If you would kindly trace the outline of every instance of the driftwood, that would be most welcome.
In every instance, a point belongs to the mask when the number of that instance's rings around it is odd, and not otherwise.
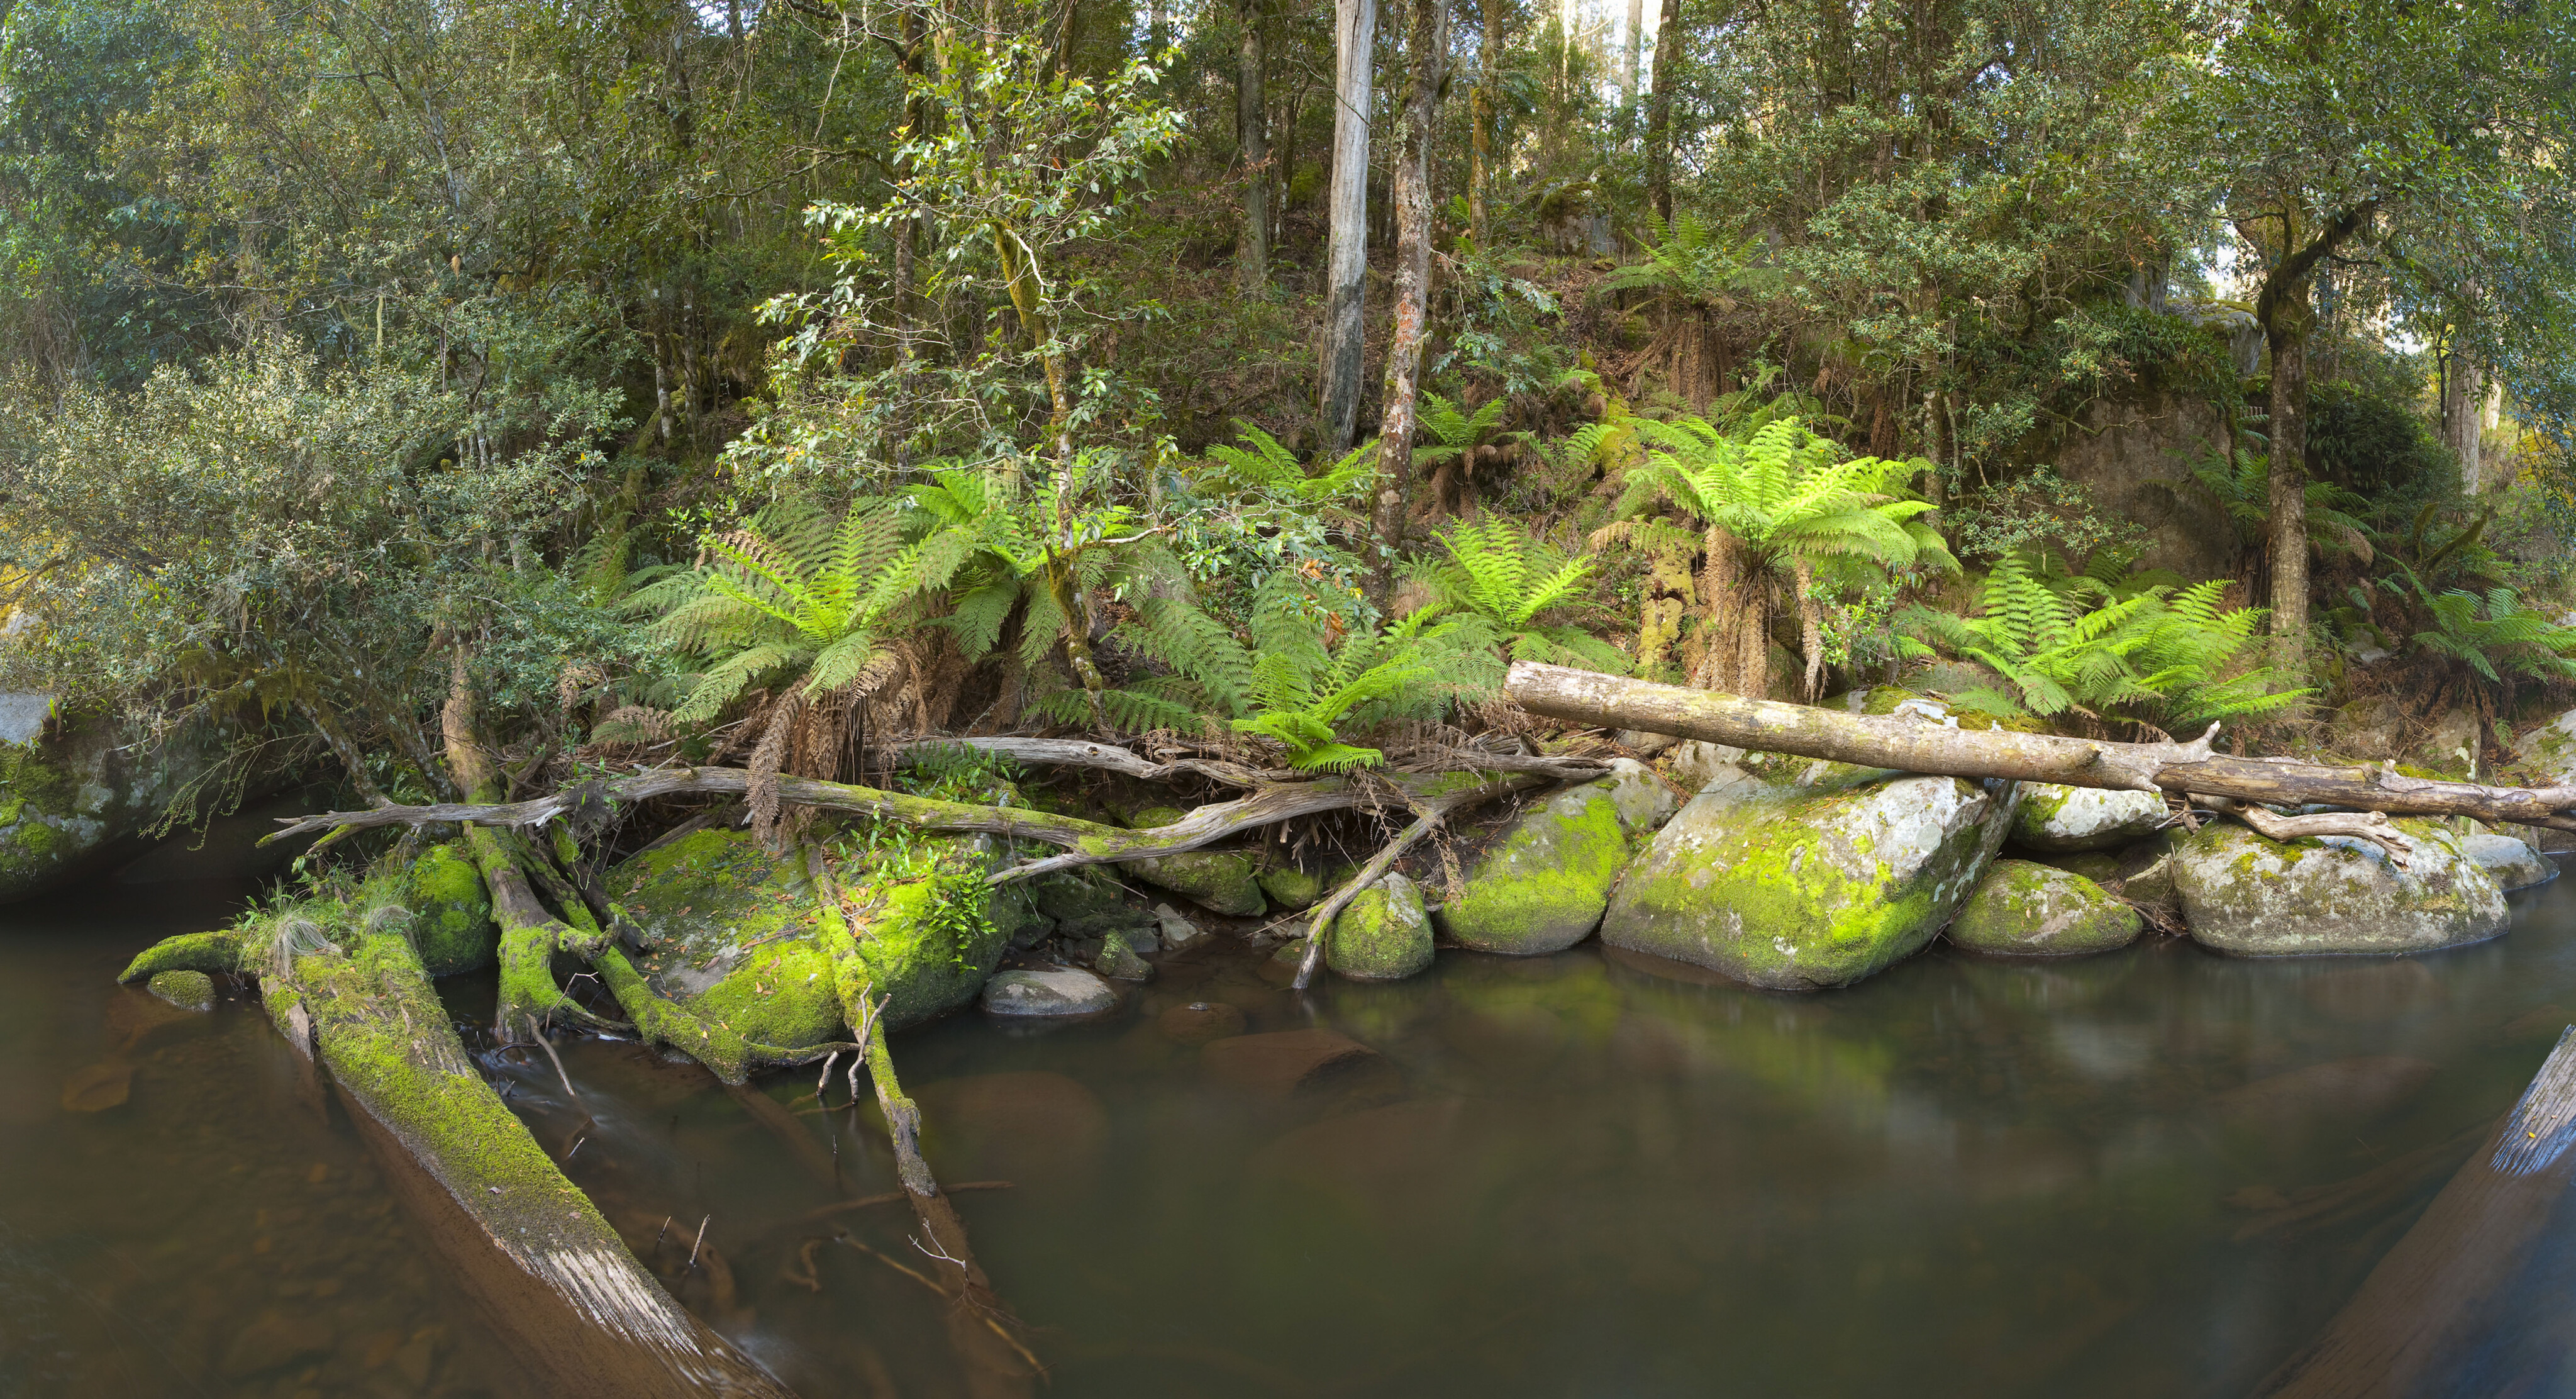
[[[2236,817],[2267,838],[2281,843],[2304,837],[2345,836],[2368,840],[2381,846],[2399,869],[2407,868],[2413,844],[2385,813],[2376,811],[2322,813],[2284,817],[2261,806],[2228,798],[2196,793],[2189,799],[2210,809]]]
[[[782,802],[871,815],[935,832],[988,834],[1061,846],[1064,852],[1003,869],[990,876],[991,884],[1009,883],[1076,866],[1130,861],[1195,850],[1250,830],[1305,816],[1368,806],[1390,799],[1412,805],[1489,799],[1553,778],[1571,780],[1598,774],[1604,767],[1586,760],[1503,759],[1535,770],[1339,776],[1296,782],[1264,783],[1242,798],[1201,807],[1165,826],[1132,830],[1026,808],[949,802],[816,779],[780,777]],[[289,818],[267,841],[316,830],[469,822],[486,827],[537,826],[603,802],[628,803],[675,795],[742,796],[748,789],[749,773],[734,768],[673,768],[584,784],[524,802],[387,807]]]
[[[2258,1395],[2323,1399],[2408,1394],[2475,1350],[2492,1321],[2492,1303],[2520,1272],[2576,1170],[2576,1027],[2568,1028],[2506,1121],[2454,1176],[2418,1221],[2376,1266],[2352,1299],[2312,1344],[2273,1373],[2257,1390]]]
[[[2232,756],[2211,751],[2217,726],[2195,741],[2133,744],[1991,730],[1971,731],[1918,712],[1881,717],[1739,696],[1519,661],[1511,667],[1506,688],[1510,698],[1532,713],[1576,724],[1638,730],[1753,749],[1923,774],[2039,781],[2073,786],[2199,794],[2273,806],[2319,805],[2400,815],[2455,816],[2576,831],[2576,787],[2524,789],[2409,778],[2390,769]]]

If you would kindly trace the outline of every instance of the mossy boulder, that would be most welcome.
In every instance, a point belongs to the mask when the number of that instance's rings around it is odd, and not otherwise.
[[[211,977],[201,971],[176,970],[157,973],[145,985],[150,994],[175,1007],[200,1012],[211,1010],[215,1002],[215,989]]]
[[[2340,835],[2277,843],[2234,821],[2212,821],[2178,844],[2174,862],[2175,885],[2193,940],[2223,951],[2245,955],[2418,952],[2480,941],[2506,931],[2509,913],[2497,881],[2468,854],[2447,824],[2403,817],[2395,823],[2413,844],[2407,867],[2400,870],[2376,843]]]
[[[2065,786],[2046,783],[2027,783],[2012,834],[2013,843],[2031,850],[2050,853],[2108,850],[2134,843],[2158,830],[2168,815],[2162,793]]]
[[[2558,871],[2555,865],[2525,842],[2511,836],[2478,831],[2463,838],[2462,848],[2496,880],[2500,888],[2508,892],[2545,883],[2557,877]]]
[[[1320,874],[1292,866],[1283,866],[1262,872],[1258,881],[1269,905],[1285,911],[1298,911],[1312,906],[1325,896],[1326,886]]]
[[[1256,857],[1248,851],[1195,851],[1123,863],[1122,868],[1133,872],[1145,882],[1191,899],[1216,913],[1255,917],[1266,910]],[[1168,824],[1180,820],[1186,813],[1170,806],[1138,811],[1129,824],[1140,829]]]
[[[1428,969],[1434,958],[1432,929],[1419,888],[1402,874],[1390,873],[1344,908],[1326,933],[1325,963],[1338,974],[1360,980],[1397,980]]]
[[[424,968],[435,978],[493,965],[499,931],[492,917],[489,894],[480,872],[468,854],[454,842],[433,845],[414,862],[407,876],[406,902],[414,915],[413,934]]]
[[[2022,860],[1997,859],[1957,913],[1946,934],[1952,943],[1976,952],[2007,956],[2075,956],[2114,950],[2132,943],[2143,929],[2142,915],[2087,878],[2061,869]]]
[[[1629,869],[1604,918],[1602,939],[1612,946],[1708,967],[1751,985],[1783,990],[1814,990],[1851,984],[1917,952],[1939,934],[1984,873],[2011,826],[2018,795],[2014,783],[1903,775],[1763,755],[1746,755],[1739,778],[1715,784],[1688,803]]]
[[[1520,815],[1501,842],[1471,864],[1460,892],[1451,895],[1438,917],[1440,930],[1457,943],[1478,950],[1521,955],[1544,955],[1564,950],[1593,934],[1607,908],[1611,891],[1630,856],[1629,830],[1621,818],[1618,789],[1610,778],[1562,790]]]
[[[148,847],[143,832],[161,816],[174,796],[203,776],[222,755],[221,735],[205,730],[163,743],[151,743],[129,726],[105,717],[68,724],[51,737],[42,736],[42,705],[34,705],[38,722],[11,727],[24,741],[0,742],[0,902],[31,897],[130,859]],[[0,696],[25,710],[44,697],[19,693]]]
[[[1640,836],[1660,828],[1678,811],[1681,799],[1667,783],[1645,764],[1634,759],[1622,757],[1611,760],[1609,775],[1603,779],[1621,821],[1633,835]]]

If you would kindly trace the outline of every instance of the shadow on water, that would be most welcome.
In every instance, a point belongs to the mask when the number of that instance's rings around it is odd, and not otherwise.
[[[1335,982],[1301,1003],[1237,947],[1194,950],[1112,1020],[1029,1033],[962,1016],[898,1038],[934,1168],[954,1192],[1001,1294],[1032,1325],[1056,1395],[2240,1395],[2323,1326],[2515,1097],[2576,1009],[2576,880],[2516,897],[2516,932],[2490,945],[2412,960],[2235,961],[2164,941],[2081,962],[2008,965],[1937,951],[1843,994],[1800,999],[1747,991],[1686,968],[1588,947],[1532,962],[1444,952],[1433,974],[1385,987]],[[214,920],[219,894],[124,907],[72,901],[0,916],[0,1394],[510,1394],[508,1371],[419,1245],[344,1118],[306,1106],[290,1055],[251,1006],[190,1019],[106,982],[127,954],[161,932]],[[537,1135],[680,1300],[811,1398],[959,1393],[927,1257],[863,1083],[780,1075],[751,1103],[624,1043],[563,1041],[575,1101],[542,1053],[490,1066]],[[2447,1393],[2570,1393],[2566,1315],[2576,1315],[2576,1217],[2564,1217],[2534,1256],[2493,1334]],[[74,1113],[63,1093],[111,1097],[126,1067],[124,1102]],[[462,1019],[489,989],[446,987]]]

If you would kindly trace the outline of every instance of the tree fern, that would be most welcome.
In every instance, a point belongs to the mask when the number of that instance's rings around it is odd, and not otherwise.
[[[1455,524],[1438,539],[1447,559],[1416,567],[1413,575],[1429,587],[1440,610],[1479,616],[1497,633],[1511,658],[1625,673],[1630,666],[1618,649],[1576,626],[1541,622],[1541,615],[1576,601],[1596,562],[1587,555],[1568,556],[1527,535],[1509,519],[1493,515],[1481,522]]]
[[[1436,393],[1426,391],[1418,396],[1418,422],[1435,440],[1414,449],[1414,462],[1427,467],[1462,456],[1473,448],[1484,445],[1508,413],[1509,399],[1497,396],[1470,415],[1461,411],[1456,404]]]

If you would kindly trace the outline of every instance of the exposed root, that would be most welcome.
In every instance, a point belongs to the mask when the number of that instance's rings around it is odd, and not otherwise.
[[[1496,791],[1479,785],[1413,799],[1411,804],[1418,818],[1318,907],[1308,925],[1308,945],[1292,988],[1301,991],[1308,989],[1322,958],[1326,935],[1334,919],[1363,892],[1381,880],[1407,850],[1438,828],[1450,813],[1520,787],[1540,785],[1543,779],[1523,774]]]
[[[242,972],[243,938],[236,929],[223,930],[184,934],[166,938],[137,954],[117,979],[127,983],[144,980],[163,971],[182,970],[219,974]]]

